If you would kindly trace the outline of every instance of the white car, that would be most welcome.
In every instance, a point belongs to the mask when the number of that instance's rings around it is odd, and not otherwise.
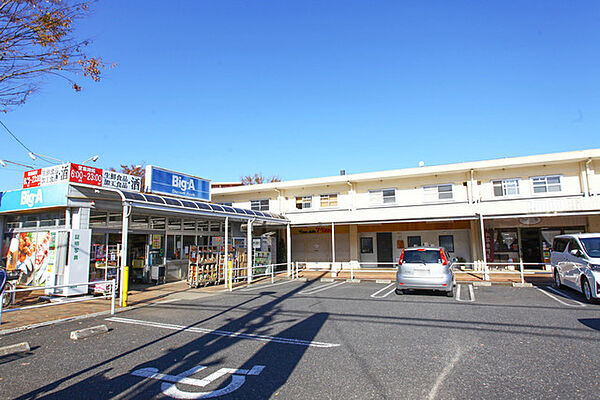
[[[551,263],[553,267],[555,285],[559,288],[563,286],[569,287],[583,293],[587,301],[590,302],[600,298],[600,234],[596,233],[589,233],[587,234],[577,234],[561,235],[554,238],[551,256]]]

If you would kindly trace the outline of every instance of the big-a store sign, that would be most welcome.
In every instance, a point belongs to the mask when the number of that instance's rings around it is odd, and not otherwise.
[[[30,188],[49,185],[51,184],[68,182],[84,184],[101,187],[108,187],[136,191],[140,191],[141,187],[141,177],[129,175],[108,171],[104,171],[98,168],[72,163],[58,165],[24,172],[23,188]]]

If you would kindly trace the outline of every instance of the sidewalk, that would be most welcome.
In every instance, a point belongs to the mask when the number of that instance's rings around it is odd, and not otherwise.
[[[101,313],[111,314],[111,298],[100,298],[92,300],[68,304],[51,306],[10,312],[3,312],[1,317],[0,334],[20,328],[25,328],[60,320],[70,319],[92,314]],[[128,295],[128,307],[156,303],[165,300],[170,297],[186,291],[214,291],[223,290],[223,285],[200,289],[189,289],[185,280],[161,285],[143,286],[133,286]],[[44,295],[42,290],[33,292],[28,292],[26,297],[17,298],[17,304],[13,307],[29,306],[42,303],[38,301],[38,297]],[[117,298],[116,303],[116,312],[120,309]]]

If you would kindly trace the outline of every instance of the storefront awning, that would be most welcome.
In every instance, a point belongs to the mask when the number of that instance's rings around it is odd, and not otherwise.
[[[288,219],[284,216],[268,212],[244,209],[218,204],[164,196],[153,194],[146,194],[122,191],[122,194],[125,200],[129,202],[132,207],[149,211],[154,211],[191,214],[207,217],[215,217],[219,218],[230,217],[231,219],[246,220],[254,219],[258,221],[263,221],[283,225],[289,223]]]

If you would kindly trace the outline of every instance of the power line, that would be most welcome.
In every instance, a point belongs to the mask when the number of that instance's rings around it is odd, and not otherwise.
[[[0,123],[11,136],[24,148],[29,152],[32,153],[34,152],[26,146],[21,140],[17,138],[17,136],[13,134],[5,124],[0,120]]]

